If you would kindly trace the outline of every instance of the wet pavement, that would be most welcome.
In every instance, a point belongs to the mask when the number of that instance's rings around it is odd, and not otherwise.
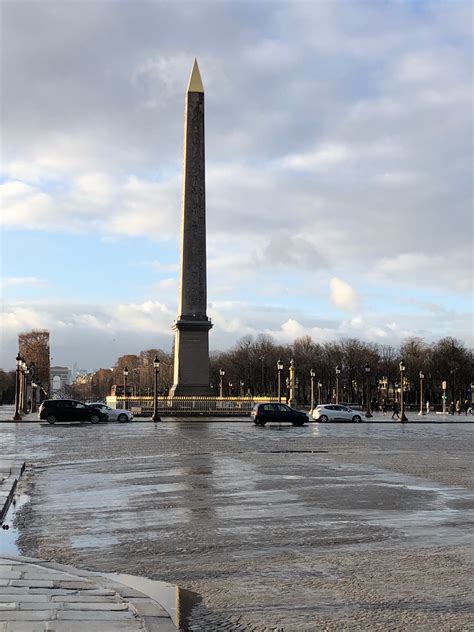
[[[472,534],[474,498],[472,468],[473,424],[310,424],[302,428],[278,426],[255,427],[249,421],[200,423],[190,421],[96,426],[0,423],[0,444],[5,458],[23,459],[28,463],[18,492],[30,497],[11,520],[18,536],[13,545],[20,553],[96,571],[128,573],[177,584],[202,596],[192,604],[188,629],[197,631],[336,630],[468,630],[473,622],[472,583]],[[0,554],[5,543],[0,532]]]

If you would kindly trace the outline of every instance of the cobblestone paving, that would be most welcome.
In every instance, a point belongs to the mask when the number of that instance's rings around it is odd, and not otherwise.
[[[144,424],[90,427],[0,424],[0,437],[9,456],[22,457],[29,462],[22,485],[32,498],[17,515],[20,552],[98,571],[120,571],[176,583],[201,595],[202,600],[191,610],[189,630],[243,632],[338,630],[470,630],[473,624],[472,583],[472,529],[473,525],[472,424],[312,424],[304,428],[254,427],[249,423],[194,423],[188,420],[181,423]]]

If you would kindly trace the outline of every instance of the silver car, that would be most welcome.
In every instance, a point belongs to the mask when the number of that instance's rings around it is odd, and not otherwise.
[[[338,421],[344,421],[361,422],[362,418],[360,413],[346,406],[334,404],[317,405],[310,413],[314,420],[319,422]]]
[[[114,409],[102,402],[95,402],[88,405],[98,409],[105,413],[107,415],[108,421],[117,421],[121,423],[133,420],[134,416],[132,412],[128,410],[122,409]]]

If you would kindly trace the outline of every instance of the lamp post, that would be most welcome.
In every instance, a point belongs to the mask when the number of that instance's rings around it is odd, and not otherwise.
[[[27,364],[26,367],[24,375],[25,385],[24,393],[25,391],[24,398],[24,406],[23,410],[25,414],[28,414],[30,411],[28,404],[28,383],[30,372],[30,371]]]
[[[245,384],[243,380],[240,380],[240,384],[239,382],[240,388],[240,395],[243,399],[244,395],[244,386]]]
[[[365,415],[367,419],[373,417],[371,410],[371,403],[370,399],[371,395],[370,390],[370,379],[371,367],[369,363],[366,363],[365,367],[365,371],[367,378],[367,392],[366,399],[367,397],[366,407],[366,411]]]
[[[24,373],[26,365],[23,358],[21,358],[20,367],[20,374],[19,397],[19,406],[20,414],[23,414],[24,404]]]
[[[129,372],[127,367],[126,366],[123,370],[124,384],[124,409],[127,410],[127,401],[126,397],[127,391],[127,379]]]
[[[27,377],[26,379],[27,373],[27,365],[26,361],[22,358],[21,373],[21,390],[20,388],[21,395],[20,410],[22,414],[26,414],[26,391]]]
[[[36,412],[36,392],[37,386],[36,382],[32,381],[31,386],[32,390],[32,394],[31,403],[32,401],[31,408],[31,412]]]
[[[406,367],[402,359],[399,364],[400,376],[401,377],[400,382],[401,382],[400,387],[400,410],[401,414],[400,421],[403,422],[409,421],[408,420],[405,414],[404,401],[404,376]]]
[[[420,383],[420,408],[419,415],[422,416],[426,413],[425,412],[423,406],[423,384],[424,374],[421,369],[419,373]]]
[[[338,364],[335,368],[336,380],[336,404],[339,404],[339,377],[341,373],[341,369],[339,365]]]
[[[162,421],[158,414],[158,377],[160,364],[157,354],[153,360],[154,374],[154,406],[152,420],[153,422]]]
[[[278,402],[281,403],[281,371],[282,373],[284,367],[283,363],[280,358],[279,360],[278,358],[277,364],[278,384]]]
[[[232,396],[232,392],[233,384],[230,380],[228,383],[229,392],[228,390],[229,396],[230,397]]]
[[[219,372],[220,378],[220,396],[222,399],[223,395],[223,379],[225,375],[225,370],[221,368]]]
[[[15,393],[15,413],[13,419],[14,421],[18,421],[22,419],[20,412],[20,372],[21,364],[22,360],[19,352],[16,358],[16,370]]]
[[[314,384],[315,372],[313,368],[311,368],[310,371],[310,375],[311,395],[311,399],[310,410],[312,411],[314,407]]]
[[[319,380],[317,385],[318,387],[318,404],[319,406],[322,402],[321,395],[322,397],[322,382],[320,381]]]

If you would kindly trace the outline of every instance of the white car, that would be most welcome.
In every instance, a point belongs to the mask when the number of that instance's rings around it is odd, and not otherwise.
[[[338,421],[345,421],[360,422],[362,421],[362,417],[360,413],[346,406],[333,404],[317,405],[310,413],[314,420],[319,422]]]
[[[128,410],[122,409],[114,409],[110,407],[106,404],[102,402],[95,402],[88,405],[98,409],[105,413],[107,415],[108,421],[117,421],[121,423],[133,420],[134,416],[132,412]]]

